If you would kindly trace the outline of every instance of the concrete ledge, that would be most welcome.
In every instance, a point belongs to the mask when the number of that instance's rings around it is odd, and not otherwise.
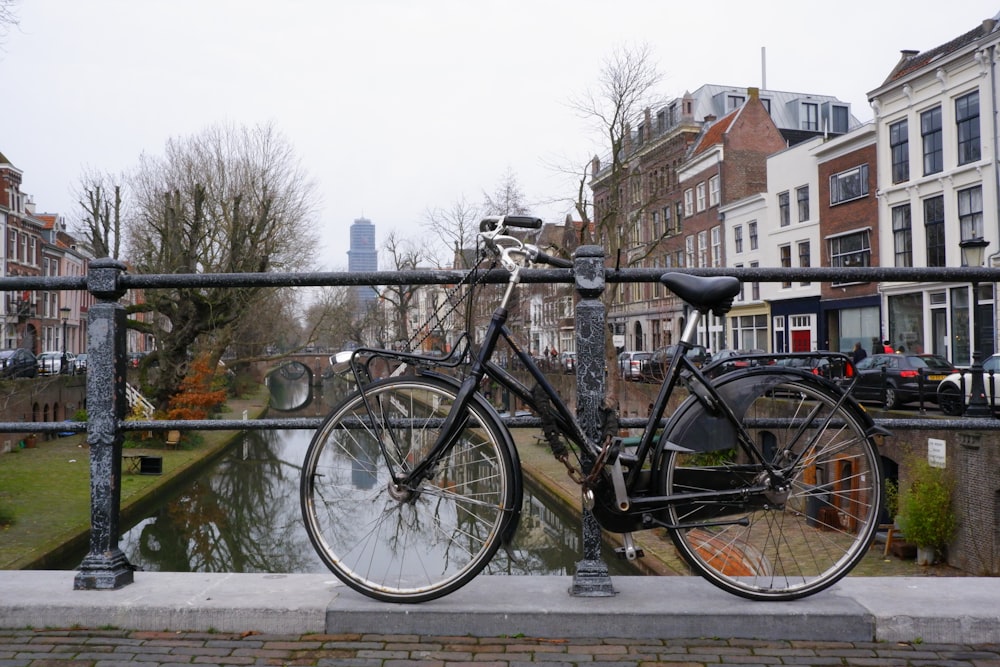
[[[542,637],[696,638],[708,637],[835,641],[922,641],[930,643],[1000,644],[1000,578],[849,577],[827,591],[802,600],[784,603],[754,602],[726,594],[697,577],[614,577],[615,596],[603,598],[570,597],[571,577],[479,577],[463,589],[442,599],[417,605],[399,605],[376,602],[343,586],[332,574],[268,574],[136,573],[136,582],[117,591],[73,591],[73,571],[0,571],[0,628],[112,627],[139,630],[258,632],[280,634],[374,632],[399,634],[496,636],[521,634]]]

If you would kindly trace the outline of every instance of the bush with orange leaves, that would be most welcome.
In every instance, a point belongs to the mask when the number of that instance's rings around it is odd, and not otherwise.
[[[209,363],[207,357],[203,355],[192,361],[189,365],[187,374],[180,384],[179,392],[171,398],[168,404],[167,419],[177,420],[204,419],[224,403],[227,397],[227,391],[224,385],[225,380],[223,376],[215,372]]]

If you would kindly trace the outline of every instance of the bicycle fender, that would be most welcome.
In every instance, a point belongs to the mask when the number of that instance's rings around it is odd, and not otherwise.
[[[510,545],[518,527],[522,512],[523,496],[523,475],[518,451],[508,429],[505,427],[501,429],[505,447],[509,450],[514,467],[515,473],[512,480],[514,485],[514,507],[510,521],[502,536],[502,546],[506,547]],[[419,369],[417,374],[434,378],[452,386],[457,394],[462,383],[452,376],[426,369]],[[503,423],[499,414],[495,409],[482,395],[477,392],[472,396],[472,400],[499,424]]]
[[[691,396],[683,402],[667,425],[660,450],[708,452],[731,448],[736,440],[736,429],[723,415],[711,413],[697,396]],[[817,389],[827,391],[833,388],[841,391],[836,385],[814,375],[792,369],[778,369],[766,367],[756,367],[736,371],[720,376],[714,386],[721,397],[737,417],[742,417],[756,398],[784,381],[793,380],[814,385]],[[845,408],[851,411],[864,426],[868,434],[881,434],[871,418],[850,396],[845,401]]]

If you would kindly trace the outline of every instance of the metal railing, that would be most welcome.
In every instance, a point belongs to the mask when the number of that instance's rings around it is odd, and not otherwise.
[[[342,273],[338,272],[223,274],[129,274],[122,263],[106,258],[91,262],[86,277],[26,277],[0,278],[0,290],[19,293],[30,290],[87,290],[96,301],[88,310],[87,422],[0,422],[0,432],[86,432],[90,453],[91,493],[91,528],[89,552],[81,564],[74,585],[80,589],[116,589],[133,581],[133,569],[118,547],[122,452],[125,431],[316,429],[321,418],[268,418],[256,420],[126,420],[128,401],[126,394],[126,314],[121,299],[131,289],[270,286],[279,287],[383,285],[440,285],[461,283],[465,271],[429,270]],[[597,440],[601,424],[591,423],[604,397],[603,349],[607,327],[602,295],[606,283],[656,282],[665,269],[606,269],[603,248],[586,245],[577,250],[573,269],[531,269],[521,272],[522,283],[573,283],[576,289],[577,409],[585,433]],[[733,275],[746,282],[911,282],[962,281],[972,283],[1000,282],[1000,269],[976,268],[871,268],[847,269],[676,269],[698,275]],[[930,421],[918,418],[876,419],[878,424],[890,429],[1000,430],[1000,420],[960,418]],[[536,427],[541,423],[533,417],[507,417],[504,422],[511,427]],[[507,271],[493,270],[482,281],[493,284],[507,282]],[[585,563],[588,555],[587,536],[600,532],[584,518]],[[640,418],[623,418],[622,427],[642,427],[646,421]]]

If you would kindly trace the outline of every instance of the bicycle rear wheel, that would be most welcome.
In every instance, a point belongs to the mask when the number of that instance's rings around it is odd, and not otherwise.
[[[766,459],[779,467],[782,479],[765,493],[698,498],[672,506],[668,513],[671,524],[680,526],[670,532],[677,549],[696,571],[718,587],[751,600],[787,600],[803,597],[827,588],[849,572],[865,554],[876,532],[881,504],[881,463],[876,447],[866,433],[865,421],[850,403],[837,407],[837,396],[818,382],[780,374],[758,374],[721,383],[720,391],[742,421]],[[750,461],[735,444],[735,431],[729,422],[708,414],[696,401],[688,401],[667,440],[697,452],[670,451],[662,479],[665,494],[728,491],[758,485],[768,477],[762,465]]]
[[[305,458],[299,492],[306,529],[319,557],[347,586],[376,599],[395,602],[420,602],[446,595],[467,583],[491,561],[520,507],[521,487],[515,471],[516,453],[506,432],[486,406],[473,399],[455,444],[435,463],[431,475],[412,490],[395,487],[392,472],[411,470],[437,441],[441,425],[455,401],[456,393],[452,384],[433,378],[405,377],[376,381],[335,408],[314,435]]]

